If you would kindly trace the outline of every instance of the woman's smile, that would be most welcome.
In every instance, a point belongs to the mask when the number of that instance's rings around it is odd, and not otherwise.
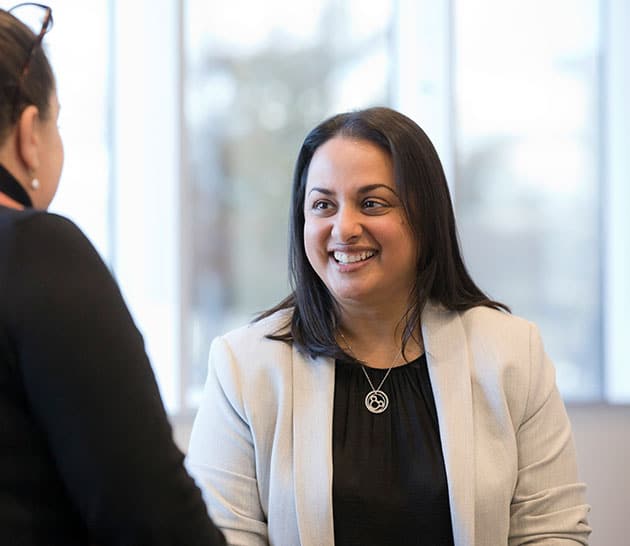
[[[333,254],[334,259],[339,263],[343,265],[352,264],[363,262],[373,257],[377,253],[374,251],[344,252],[340,251],[334,251]]]

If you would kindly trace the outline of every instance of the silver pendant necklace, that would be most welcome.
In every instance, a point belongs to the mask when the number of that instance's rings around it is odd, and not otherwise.
[[[379,384],[377,388],[375,388],[367,372],[364,362],[357,358],[349,343],[342,332],[338,330],[341,337],[351,355],[361,364],[361,368],[370,386],[371,390],[365,395],[364,403],[367,410],[374,414],[380,414],[387,410],[389,403],[389,399],[387,395],[381,388],[388,377],[396,361],[403,350],[398,350],[392,362],[385,375]]]
[[[387,395],[381,388],[391,371],[392,367],[389,368],[377,388],[375,388],[363,364],[361,364],[362,368],[361,368],[372,390],[365,395],[364,403],[369,412],[375,414],[379,414],[386,411],[389,405],[389,399]]]

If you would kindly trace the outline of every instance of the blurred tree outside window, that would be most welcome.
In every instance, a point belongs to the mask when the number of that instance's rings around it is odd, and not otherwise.
[[[621,22],[610,21],[611,13],[624,13],[622,0],[560,0],[556,2],[501,0],[397,0],[369,3],[358,0],[295,2],[271,0],[263,4],[248,1],[160,0],[159,7],[103,0],[86,7],[77,0],[51,0],[56,26],[45,40],[57,74],[62,111],[59,125],[66,145],[66,166],[53,210],[74,218],[110,262],[142,331],[170,411],[194,409],[206,376],[208,351],[212,338],[249,320],[287,295],[287,221],[293,165],[303,138],[318,122],[337,112],[380,104],[400,108],[427,129],[447,165],[465,259],[474,278],[485,291],[540,327],[546,348],[557,369],[560,389],[567,400],[629,400],[621,340],[629,306],[621,275],[627,254],[623,203],[605,197],[626,195],[627,165],[623,151],[626,95],[618,91],[627,77]],[[181,115],[182,159],[179,167],[177,126]],[[166,133],[151,139],[153,127],[171,128]],[[606,348],[613,331],[616,353]],[[167,206],[180,197],[180,208]]]
[[[513,0],[457,0],[450,15],[452,58],[437,59],[451,68],[454,171],[451,182],[465,260],[483,290],[539,325],[548,351],[557,368],[561,391],[570,400],[598,399],[603,395],[602,376],[601,216],[600,81],[601,58],[599,1],[593,0],[524,3]],[[185,255],[188,274],[183,343],[189,346],[188,405],[194,407],[206,374],[207,351],[212,337],[248,321],[258,312],[280,300],[287,293],[286,258],[288,207],[293,164],[304,136],[317,122],[338,111],[394,102],[390,93],[393,70],[423,70],[405,51],[406,65],[400,65],[393,48],[397,2],[368,3],[353,1],[288,4],[279,0],[257,7],[248,2],[219,3],[189,0],[185,1],[185,73],[184,102],[186,137],[186,237],[192,250]]]
[[[511,305],[513,312],[537,323],[541,330],[547,351],[556,365],[560,387],[565,397],[575,400],[599,399],[603,394],[602,306],[601,279],[602,258],[601,211],[602,184],[600,87],[601,61],[599,1],[595,0],[559,0],[554,2],[506,0],[458,0],[455,4],[454,23],[455,57],[454,72],[456,147],[455,199],[460,238],[474,279],[493,297]]]
[[[184,120],[186,134],[184,195],[185,235],[191,251],[184,254],[187,292],[184,297],[184,345],[188,347],[190,366],[184,379],[188,387],[184,403],[193,408],[206,376],[208,351],[211,338],[250,320],[288,294],[287,267],[288,210],[293,167],[300,145],[309,130],[323,119],[339,111],[388,103],[390,29],[394,2],[386,1],[367,3],[354,0],[310,2],[273,1],[269,2],[186,0],[184,12],[185,44]]]

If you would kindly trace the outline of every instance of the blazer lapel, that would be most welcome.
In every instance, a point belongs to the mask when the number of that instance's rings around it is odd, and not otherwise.
[[[332,432],[334,389],[334,362],[330,359],[320,358],[314,361],[308,360],[294,348],[293,353],[293,426],[294,454],[293,467],[295,491],[295,501],[301,546],[334,545],[334,535],[332,501]]]
[[[459,313],[449,311],[428,302],[422,314],[422,330],[430,377],[437,410],[442,449],[444,457],[448,484],[451,513],[455,546],[473,546],[475,533],[475,499],[474,482],[475,476],[472,397],[470,367],[466,336]]]

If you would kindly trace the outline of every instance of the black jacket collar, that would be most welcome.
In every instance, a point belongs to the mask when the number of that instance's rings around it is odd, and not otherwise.
[[[25,207],[32,207],[32,202],[29,196],[25,190],[13,176],[13,175],[0,164],[0,191],[12,199],[20,203]]]

